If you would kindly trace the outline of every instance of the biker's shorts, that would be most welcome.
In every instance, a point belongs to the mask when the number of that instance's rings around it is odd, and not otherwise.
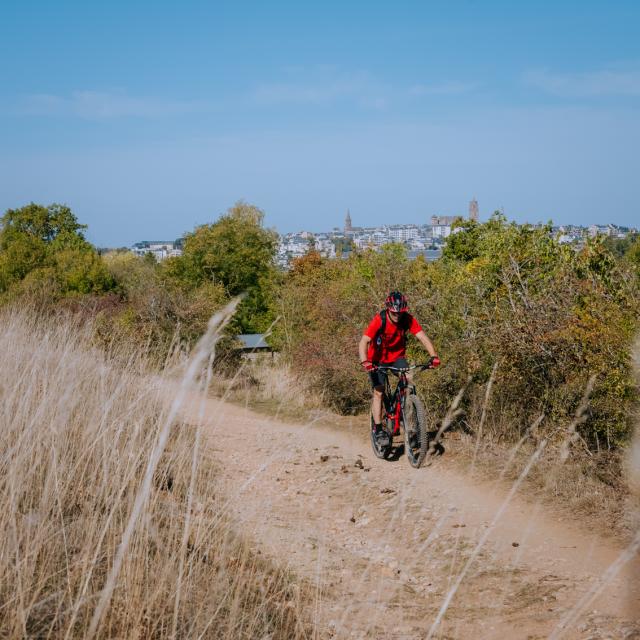
[[[395,372],[382,371],[377,370],[369,372],[369,376],[372,389],[380,387],[384,388],[386,379],[388,373],[393,373]],[[391,366],[399,368],[405,368],[409,366],[407,360],[404,358],[400,358],[392,362],[376,363],[376,365]]]

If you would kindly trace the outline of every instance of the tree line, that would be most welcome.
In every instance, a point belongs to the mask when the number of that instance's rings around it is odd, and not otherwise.
[[[100,255],[84,236],[85,228],[67,206],[30,204],[3,214],[0,232],[0,304],[27,300],[38,306],[88,314],[95,320],[97,336],[101,341],[132,340],[143,344],[161,360],[176,343],[188,347],[202,333],[210,315],[234,295],[245,294],[230,333],[261,333],[273,325],[272,341],[306,386],[320,392],[332,408],[345,413],[365,410],[369,394],[366,378],[357,368],[356,340],[391,288],[406,292],[413,312],[436,343],[444,366],[418,383],[434,415],[441,414],[460,388],[466,388],[462,422],[480,408],[486,383],[493,376],[493,394],[488,413],[497,438],[517,439],[538,415],[545,416],[541,428],[550,431],[575,410],[589,377],[597,375],[587,420],[579,429],[587,448],[616,447],[628,437],[637,390],[631,371],[631,348],[639,328],[640,240],[632,236],[621,242],[596,237],[579,249],[556,242],[549,228],[515,225],[497,213],[486,224],[460,220],[446,245],[441,259],[429,264],[424,259],[408,260],[403,245],[387,245],[380,251],[353,251],[347,259],[325,259],[311,248],[285,272],[276,268],[277,233],[264,227],[264,212],[252,205],[239,201],[215,222],[199,226],[185,236],[183,255],[157,263],[150,255],[141,258],[123,249]]]
[[[264,214],[259,208],[239,201],[214,223],[201,225],[185,235],[182,256],[170,258],[158,263],[150,253],[141,258],[126,249],[100,253],[84,237],[85,228],[67,206],[55,204],[47,206],[32,203],[21,208],[8,210],[1,219],[0,238],[0,302],[28,301],[41,308],[65,308],[97,317],[101,336],[105,340],[135,340],[147,345],[162,359],[167,349],[177,341],[187,347],[202,334],[210,316],[233,296],[243,293],[247,296],[240,306],[231,329],[236,333],[264,331],[273,321],[273,292],[279,277],[274,260],[277,244],[277,233],[263,227]]]

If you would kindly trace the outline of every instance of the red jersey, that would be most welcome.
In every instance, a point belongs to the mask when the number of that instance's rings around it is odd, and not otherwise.
[[[411,314],[407,313],[400,315],[398,325],[394,324],[387,312],[384,334],[380,334],[380,345],[377,338],[382,325],[380,314],[376,314],[363,334],[371,338],[368,349],[367,358],[373,362],[386,363],[391,363],[400,358],[404,358],[406,349],[406,331],[410,332],[414,335],[422,331],[422,327]]]

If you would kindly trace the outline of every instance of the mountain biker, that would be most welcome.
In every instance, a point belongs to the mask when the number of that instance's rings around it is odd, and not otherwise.
[[[439,366],[440,360],[431,341],[415,318],[408,311],[407,298],[400,291],[391,291],[385,301],[385,309],[375,316],[366,329],[359,343],[359,354],[362,367],[369,373],[373,394],[371,406],[376,440],[381,447],[390,445],[390,436],[382,426],[382,401],[386,378],[386,372],[377,370],[378,364],[401,368],[408,367],[406,359],[406,332],[412,333],[434,359],[431,366]]]

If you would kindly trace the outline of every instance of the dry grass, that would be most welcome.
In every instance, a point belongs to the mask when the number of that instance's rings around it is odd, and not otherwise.
[[[523,485],[524,492],[531,499],[541,500],[547,507],[572,520],[579,518],[587,525],[605,535],[629,539],[636,527],[635,516],[630,507],[630,499],[621,470],[622,453],[604,453],[592,457],[576,450],[568,461],[560,464],[560,448],[550,444],[539,458],[537,464],[528,475]],[[459,440],[448,449],[455,450],[456,464],[465,471],[473,466],[474,475],[485,480],[503,482],[507,485],[516,480],[537,446],[535,440],[528,440],[516,451],[514,447],[503,442],[493,441],[488,435],[478,449],[475,437],[463,433]]]
[[[216,488],[216,474],[198,430],[176,421],[176,406],[166,402],[166,384],[144,382],[145,359],[139,354],[128,354],[126,367],[90,345],[92,328],[63,321],[37,320],[31,313],[4,311],[1,318],[0,442],[0,637],[5,638],[112,638],[214,637],[219,638],[294,638],[307,637],[299,614],[301,597],[292,577],[261,559],[231,528]]]
[[[523,482],[522,488],[529,499],[542,502],[545,507],[570,520],[580,518],[584,526],[598,531],[605,536],[614,536],[626,541],[633,538],[637,529],[637,511],[633,506],[623,467],[625,448],[612,449],[605,445],[600,450],[590,451],[578,431],[588,411],[594,377],[584,389],[584,394],[572,420],[551,424],[545,414],[540,414],[529,424],[522,423],[507,408],[485,423],[489,384],[484,388],[474,388],[470,406],[459,425],[462,427],[446,445],[456,466],[463,472],[483,480],[501,483],[506,487],[517,481],[533,455],[540,449],[536,464],[531,468]],[[504,438],[506,433],[514,434],[520,438],[515,442]],[[435,415],[435,425],[440,421]]]
[[[209,391],[213,396],[222,397],[232,402],[246,406],[254,410],[286,420],[305,421],[317,421],[319,417],[329,414],[321,396],[309,390],[305,382],[293,374],[289,365],[269,356],[260,356],[255,359],[242,360],[239,367],[232,376],[213,376],[209,386]]]
[[[546,508],[569,520],[579,518],[585,527],[598,531],[605,536],[613,536],[625,541],[634,539],[638,528],[638,511],[634,504],[624,472],[625,447],[611,448],[606,441],[595,451],[588,448],[577,427],[585,422],[590,406],[590,399],[595,379],[593,375],[585,387],[581,401],[575,409],[574,417],[563,422],[550,423],[546,414],[540,414],[529,424],[524,424],[506,407],[483,427],[491,380],[485,389],[475,388],[470,407],[461,424],[465,426],[451,448],[456,465],[463,470],[482,479],[502,483],[507,486],[520,478],[523,469],[534,454],[544,444],[536,462],[527,475],[523,487],[529,499],[543,502]],[[520,436],[517,442],[505,439],[507,433]]]

